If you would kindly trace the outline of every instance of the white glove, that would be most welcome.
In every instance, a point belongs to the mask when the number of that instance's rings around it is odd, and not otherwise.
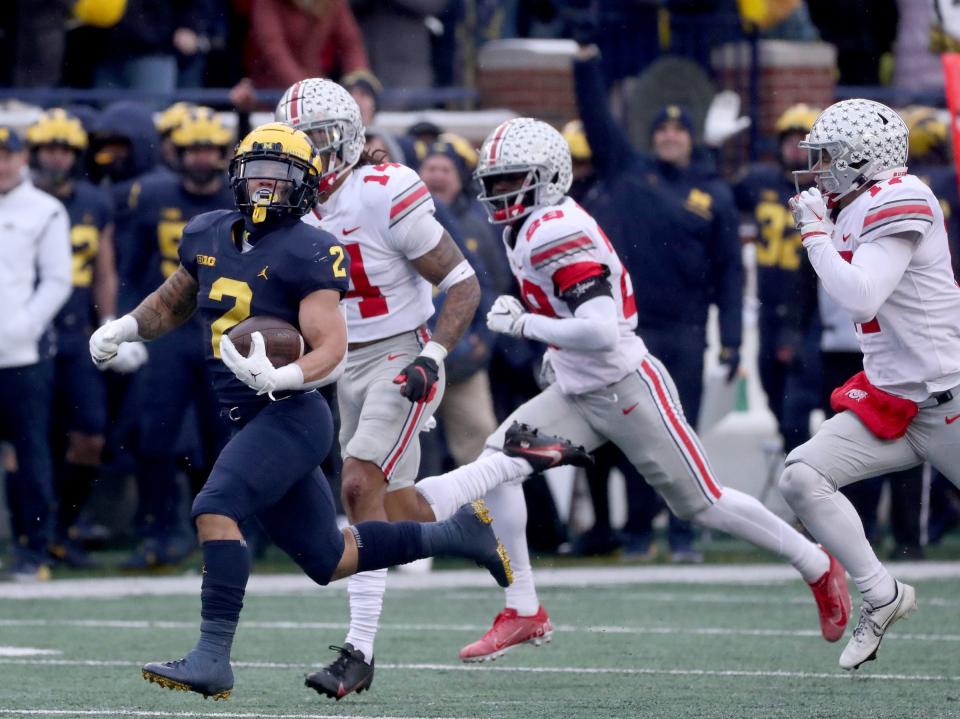
[[[127,342],[138,342],[142,341],[138,334],[137,320],[128,314],[120,318],[106,322],[93,333],[89,341],[89,348],[92,360],[99,369],[104,370],[110,367],[117,356],[121,345]]]
[[[741,103],[740,96],[734,91],[727,90],[719,92],[715,95],[708,109],[705,120],[704,135],[704,143],[712,147],[719,147],[726,141],[751,125],[751,119],[746,116],[739,116]]]
[[[221,359],[237,378],[260,395],[267,394],[274,400],[272,393],[279,390],[299,389],[303,387],[304,381],[302,370],[295,362],[276,369],[266,355],[264,339],[260,332],[253,332],[251,336],[251,347],[249,355],[245,357],[240,353],[227,335],[223,335],[220,342]]]
[[[805,246],[810,241],[816,242],[820,240],[828,239],[832,236],[833,224],[828,215],[826,204],[818,188],[812,188],[802,192],[790,199],[788,203],[798,230],[800,231],[802,240]]]
[[[486,319],[487,327],[492,331],[522,338],[523,323],[527,314],[521,302],[514,297],[507,295],[501,295],[496,300],[487,314]]]
[[[148,352],[144,343],[140,342],[125,342],[119,345],[117,352],[114,358],[108,362],[109,369],[122,374],[129,374],[135,372],[148,361]]]

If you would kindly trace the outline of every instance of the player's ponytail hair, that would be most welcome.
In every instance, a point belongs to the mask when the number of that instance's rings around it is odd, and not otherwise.
[[[360,167],[370,165],[379,165],[390,161],[389,155],[385,150],[381,149],[370,151],[363,149],[355,166],[356,167]]]

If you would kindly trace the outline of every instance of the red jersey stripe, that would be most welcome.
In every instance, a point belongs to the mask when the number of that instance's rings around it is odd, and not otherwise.
[[[538,253],[531,255],[531,263],[535,265],[541,264],[555,256],[569,251],[578,247],[587,246],[592,243],[591,239],[585,235],[580,236],[556,246],[551,247]]]
[[[866,216],[864,220],[863,229],[881,220],[898,215],[911,214],[915,214],[926,215],[932,217],[933,215],[931,208],[926,203],[920,204],[913,204],[883,209]]]
[[[405,209],[428,193],[427,187],[421,183],[416,190],[391,208],[390,215],[391,220]]]

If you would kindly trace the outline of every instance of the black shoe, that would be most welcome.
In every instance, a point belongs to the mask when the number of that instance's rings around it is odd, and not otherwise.
[[[570,441],[553,435],[540,434],[538,429],[515,422],[506,430],[503,452],[509,456],[522,458],[528,461],[536,473],[558,466],[569,465],[585,467],[593,465],[593,457],[581,446],[573,445]]]
[[[338,656],[331,664],[316,672],[309,674],[305,680],[305,685],[324,695],[338,700],[354,692],[360,693],[371,687],[374,675],[374,659],[367,665],[363,652],[354,648],[349,642],[342,646],[330,645],[330,649],[339,652]]]
[[[215,701],[228,699],[233,689],[234,678],[228,659],[210,656],[193,651],[182,659],[163,663],[155,662],[149,663],[142,668],[142,675],[144,679],[165,688],[181,691],[189,691],[199,693],[205,698],[212,697]]]
[[[69,540],[61,542],[55,542],[48,545],[48,552],[51,557],[58,565],[79,569],[93,569],[98,567],[98,564],[82,546]]]
[[[440,554],[448,554],[474,560],[480,567],[486,568],[501,587],[508,587],[514,579],[509,557],[505,548],[493,531],[490,512],[483,500],[477,500],[463,506],[448,519],[437,524],[447,528],[446,538],[447,542]]]

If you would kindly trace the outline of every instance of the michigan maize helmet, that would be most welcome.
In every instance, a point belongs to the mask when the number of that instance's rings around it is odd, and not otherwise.
[[[88,136],[79,119],[61,108],[54,108],[43,113],[26,131],[27,144],[32,148],[44,145],[60,145],[65,146],[79,153],[84,151],[88,145]]]
[[[817,117],[821,111],[803,103],[798,103],[787,108],[778,118],[775,125],[775,129],[779,136],[792,132],[796,132],[806,134],[810,132]]]
[[[902,114],[910,133],[909,142],[909,152],[911,157],[921,162],[946,162],[949,157],[949,130],[948,125],[940,111],[933,107],[919,106],[914,106],[904,110]]]
[[[561,133],[566,141],[570,150],[573,161],[590,161],[592,158],[592,152],[587,140],[582,121],[575,119],[566,123],[562,129]]]
[[[194,107],[170,134],[169,139],[178,153],[176,168],[180,174],[200,184],[206,184],[225,171],[228,152],[233,140],[233,133],[223,123],[212,109],[204,107]],[[213,148],[219,151],[219,158],[211,163],[210,152],[199,158],[195,152],[193,157],[185,157],[187,151],[196,148]]]
[[[181,123],[195,106],[191,103],[180,101],[168,107],[159,114],[155,121],[155,127],[158,133],[164,137],[169,136]]]
[[[282,123],[276,122],[256,127],[241,141],[230,164],[230,180],[238,210],[251,217],[254,223],[264,222],[271,213],[276,216],[290,215],[299,217],[307,213],[316,202],[317,190],[322,170],[322,164],[316,148],[305,133]]]
[[[45,112],[26,130],[26,141],[30,151],[30,165],[34,181],[45,189],[50,190],[64,184],[79,172],[80,166],[78,159],[88,146],[88,136],[79,119],[59,107]],[[39,148],[52,147],[67,148],[72,154],[51,155],[47,153],[41,161]]]

